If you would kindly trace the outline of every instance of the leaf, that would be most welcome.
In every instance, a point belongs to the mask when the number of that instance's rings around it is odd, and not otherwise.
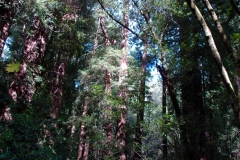
[[[19,62],[17,63],[12,62],[12,63],[6,65],[8,66],[4,69],[8,72],[18,72],[20,67],[20,63]]]

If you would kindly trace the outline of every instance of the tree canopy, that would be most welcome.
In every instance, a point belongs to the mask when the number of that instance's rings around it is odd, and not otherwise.
[[[0,159],[59,159],[75,159],[79,160],[96,159],[111,160],[115,159],[126,160],[130,159],[139,160],[233,160],[240,159],[240,139],[239,135],[240,123],[240,23],[240,0],[223,1],[195,0],[121,0],[117,1],[109,0],[47,0],[29,0],[25,1],[3,0],[0,4],[0,151]]]

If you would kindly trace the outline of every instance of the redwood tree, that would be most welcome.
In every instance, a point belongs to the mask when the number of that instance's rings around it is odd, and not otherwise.
[[[122,27],[122,39],[121,43],[122,57],[120,62],[119,81],[120,90],[119,92],[119,96],[122,100],[122,101],[118,109],[120,116],[119,114],[119,118],[117,121],[116,135],[117,141],[117,145],[119,150],[117,154],[120,160],[125,160],[127,159],[126,150],[126,140],[127,136],[126,133],[127,113],[127,108],[126,104],[127,100],[127,88],[124,83],[124,80],[126,80],[128,65],[128,58],[127,60],[128,52],[128,29],[126,28],[129,24],[129,0],[124,0],[123,2],[123,6],[122,23],[125,27]]]

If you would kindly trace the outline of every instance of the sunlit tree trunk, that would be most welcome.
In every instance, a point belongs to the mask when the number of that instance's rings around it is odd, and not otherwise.
[[[83,109],[82,116],[82,120],[80,128],[79,142],[78,149],[78,157],[77,159],[79,160],[84,159],[82,160],[86,160],[88,159],[89,151],[90,142],[89,141],[89,135],[86,134],[85,124],[86,126],[85,117],[87,116],[88,108],[88,103],[89,99],[88,94],[88,86],[85,87],[87,87],[85,96]],[[94,40],[94,44],[92,52],[92,58],[95,54],[98,46],[98,35],[100,31],[101,22],[101,18],[99,18],[98,25],[96,33]]]
[[[8,36],[11,24],[12,24],[12,20],[14,16],[13,4],[13,0],[4,0],[3,3],[0,4],[0,57],[2,56],[2,52],[3,52],[4,45]]]
[[[105,132],[106,135],[109,142],[109,144],[112,140],[112,129],[113,127],[111,122],[110,122],[112,114],[112,107],[110,106],[108,101],[107,100],[106,105],[104,111],[105,111],[104,116],[104,118],[106,122],[106,124],[104,124]],[[109,70],[105,70],[105,93],[108,97],[111,93],[111,84],[112,74]],[[100,22],[104,37],[105,37],[105,43],[106,47],[108,47],[112,45],[112,41],[110,39],[108,35],[108,33],[105,27],[105,17],[101,17],[100,20]],[[109,149],[108,153],[110,151]]]
[[[59,63],[58,65],[56,61],[54,67],[53,72],[54,78],[51,85],[50,86],[50,94],[52,98],[52,105],[50,109],[50,114],[52,118],[52,119],[56,119],[59,117],[60,109],[62,101],[63,88],[65,76],[66,74],[66,68],[68,61],[68,59],[62,60],[64,61]],[[68,57],[68,55],[65,51],[64,55],[62,55],[64,57]],[[60,54],[56,55],[58,56],[62,56]]]
[[[222,61],[221,57],[217,48],[211,32],[204,18],[196,5],[193,0],[186,0],[187,3],[191,9],[192,12],[196,17],[198,21],[202,27],[205,34],[205,36],[207,39],[208,44],[211,50],[212,56],[213,57],[215,61],[220,75],[223,82],[225,86],[226,90],[230,97],[230,101],[232,109],[236,119],[239,128],[240,126],[240,118],[239,109],[238,98],[235,93],[235,89],[234,89],[229,77],[228,73]]]
[[[127,108],[126,104],[127,100],[127,89],[125,85],[124,84],[124,80],[126,79],[128,66],[128,62],[127,58],[128,54],[128,30],[124,27],[122,27],[122,40],[121,44],[122,56],[120,63],[119,79],[119,83],[120,89],[119,96],[122,100],[122,104],[118,107],[119,117],[117,121],[116,135],[117,141],[118,151],[117,156],[118,156],[120,160],[125,160],[127,159],[126,150],[126,137],[127,139],[126,132],[127,112]],[[129,2],[128,0],[124,0],[123,5],[124,10],[123,13],[123,18],[122,22],[124,26],[128,26],[129,16]]]
[[[240,90],[240,59],[238,55],[236,53],[235,56],[232,48],[226,35],[221,23],[218,18],[217,14],[216,13],[212,7],[212,6],[208,0],[203,0],[204,3],[207,9],[213,20],[217,30],[218,30],[218,32],[221,37],[223,43],[227,51],[230,56],[233,63],[234,63],[235,73],[234,72],[235,79],[235,83],[234,90],[235,88],[235,93],[237,97],[235,104],[235,108],[238,108],[239,108],[239,104]],[[236,5],[234,1],[235,0],[230,0],[232,6],[239,15],[239,10]],[[238,109],[238,113],[240,110]],[[239,116],[240,118],[240,115]]]
[[[103,150],[100,154],[105,156],[106,157],[112,157],[112,153],[113,137],[113,126],[111,121],[112,119],[112,106],[110,105],[108,100],[106,100],[104,108],[104,120],[103,127],[105,131],[105,135],[107,139],[104,143],[105,143],[104,146],[105,146]],[[112,45],[113,45],[113,40],[110,39],[107,29],[105,27],[105,17],[100,17],[99,19],[100,27],[101,25],[102,34],[105,40],[105,46],[108,47]],[[105,72],[105,93],[106,97],[110,96],[111,94],[111,87],[112,75],[111,71],[110,71],[106,69]],[[106,53],[109,54],[111,53]]]

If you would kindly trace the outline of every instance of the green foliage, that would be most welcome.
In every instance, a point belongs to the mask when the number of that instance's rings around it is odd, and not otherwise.
[[[6,71],[11,73],[12,72],[18,72],[20,67],[20,63],[18,61],[17,63],[13,62],[6,65],[8,66],[5,68]]]
[[[121,85],[119,84],[120,62],[123,55],[120,49],[121,43],[121,26],[112,21],[94,0],[79,1],[75,9],[71,6],[74,4],[52,0],[17,1],[13,6],[8,5],[4,2],[0,2],[0,7],[15,8],[17,14],[12,21],[10,35],[6,44],[8,49],[4,51],[4,56],[0,61],[0,159],[76,159],[78,152],[80,125],[85,124],[84,143],[89,142],[90,146],[89,159],[103,159],[107,160],[116,159],[118,150],[118,142],[115,136],[117,121],[123,113],[119,111],[119,106],[127,106],[127,123],[126,127],[127,137],[127,153],[130,158],[137,144],[135,145],[137,110],[144,104],[139,102],[140,96],[140,81],[142,77],[141,58],[143,43],[129,31],[129,43],[131,50],[131,56],[127,57],[129,64],[126,77]],[[234,159],[239,151],[239,132],[231,109],[229,100],[216,68],[212,60],[209,56],[210,51],[202,31],[186,2],[168,0],[163,1],[149,0],[145,1],[130,1],[130,27],[139,37],[147,39],[149,49],[148,60],[152,59],[152,56],[162,58],[158,42],[162,40],[162,46],[166,53],[166,63],[171,80],[167,85],[172,85],[182,112],[187,100],[191,103],[196,104],[194,95],[200,94],[202,98],[205,127],[206,143],[206,153],[207,159],[213,150],[214,159]],[[187,131],[194,134],[194,138],[199,139],[199,122],[195,120],[200,114],[194,105],[187,111],[192,112],[178,120],[171,100],[167,94],[167,114],[162,114],[162,84],[152,84],[151,80],[145,87],[147,98],[144,103],[145,107],[144,120],[141,124],[143,131],[142,159],[162,159],[162,153],[161,138],[165,136],[168,142],[168,159],[183,159],[183,149],[187,143],[182,141],[180,127],[189,124]],[[34,18],[39,17],[48,34],[47,43],[42,64],[32,62],[27,64],[26,78],[18,80],[20,85],[23,81],[34,93],[32,101],[27,103],[20,100],[13,102],[8,94],[9,87],[15,78],[13,73],[18,72],[22,62],[28,62],[27,56],[23,53],[26,37],[33,36],[37,29],[33,25]],[[226,3],[222,0],[211,2],[214,9],[223,25],[237,60],[239,59],[239,41],[240,37],[239,30],[239,16],[235,16],[230,3]],[[203,14],[213,34],[215,41],[229,73],[234,74],[234,64],[229,59],[210,16]],[[62,88],[60,114],[57,119],[52,119],[50,115],[51,111],[53,94],[52,83],[58,81]],[[122,17],[121,13],[127,13],[122,2],[107,0],[103,2],[107,11],[121,23]],[[113,137],[111,144],[107,143],[106,131],[107,125],[112,125]],[[105,27],[110,37],[105,37],[102,27],[98,23],[100,17],[105,17]],[[74,12],[79,16],[74,19],[63,20],[63,16]],[[67,67],[62,78],[58,68],[64,61]],[[13,120],[7,120],[4,116],[5,108],[9,109]],[[118,95],[123,88],[127,90],[127,101]],[[195,76],[200,76],[200,86],[194,86]],[[112,75],[107,89],[106,70]],[[113,156],[104,155],[100,152],[112,150]],[[199,2],[200,11],[206,13],[206,8]],[[110,39],[113,43],[109,46],[105,45],[106,38]],[[82,116],[86,101],[87,103],[87,115]],[[145,21],[146,16],[150,16],[149,23]],[[195,91],[196,87],[201,87],[201,91]],[[183,85],[189,86],[183,91]],[[183,94],[191,98],[184,99]],[[164,32],[161,40],[159,36]],[[75,126],[74,132],[70,129]],[[193,144],[191,147],[199,148]],[[196,140],[198,146],[201,143]],[[43,49],[37,45],[38,49]]]

